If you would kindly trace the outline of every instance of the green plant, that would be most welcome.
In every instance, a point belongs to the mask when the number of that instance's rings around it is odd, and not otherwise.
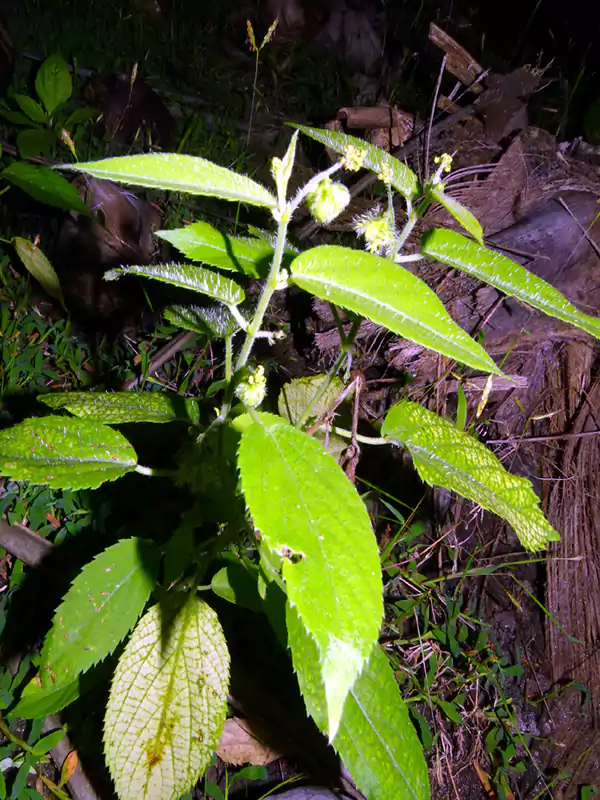
[[[197,157],[161,154],[115,158],[68,167],[96,177],[136,185],[211,196],[267,209],[278,226],[274,236],[252,227],[246,237],[226,236],[202,222],[159,234],[197,264],[181,262],[114,269],[105,278],[138,275],[199,293],[202,304],[171,307],[166,315],[171,323],[224,340],[225,377],[209,386],[203,401],[166,393],[52,393],[39,398],[56,414],[27,420],[0,433],[0,472],[15,479],[61,488],[92,488],[130,473],[169,477],[189,489],[196,502],[163,548],[149,538],[122,538],[84,567],[57,610],[41,654],[40,667],[10,714],[34,718],[63,708],[79,694],[78,676],[93,668],[129,636],[114,675],[106,717],[105,746],[108,764],[120,798],[177,798],[194,784],[215,750],[225,713],[230,658],[219,619],[198,593],[211,590],[227,600],[266,614],[283,645],[288,645],[306,707],[370,800],[430,795],[423,751],[378,636],[383,612],[380,559],[366,507],[334,457],[306,429],[325,430],[367,445],[403,445],[425,483],[455,490],[509,521],[524,547],[537,551],[559,536],[544,518],[530,482],[507,472],[489,449],[448,421],[413,402],[403,400],[389,410],[377,435],[366,437],[327,423],[323,409],[347,361],[362,316],[478,371],[502,374],[488,354],[453,321],[436,295],[401,264],[403,243],[432,202],[442,202],[476,241],[446,229],[426,232],[419,257],[431,257],[474,275],[533,306],[600,336],[600,321],[577,310],[559,292],[517,264],[484,248],[480,224],[465,208],[445,195],[442,177],[451,160],[444,155],[434,176],[423,185],[405,165],[378,149],[350,136],[303,127],[299,130],[340,152],[342,160],[311,180],[293,199],[286,196],[299,131],[295,132],[285,156],[272,162],[276,194],[246,177]],[[286,388],[285,417],[259,410],[268,386],[264,366],[252,360],[257,338],[276,339],[281,332],[263,329],[271,297],[291,283],[333,304],[343,345],[340,356],[306,401],[306,381],[292,381]],[[375,172],[388,190],[389,205],[358,222],[369,252],[323,245],[298,254],[287,243],[289,222],[303,199],[321,222],[334,218],[350,199],[344,186],[330,180],[335,171],[364,167]],[[188,425],[191,435],[172,472],[141,465],[133,445],[114,426],[132,422],[179,423]],[[392,210],[393,192],[403,195],[408,210],[405,225],[398,231]],[[245,302],[244,275],[263,282],[257,305]],[[336,308],[345,308],[352,322],[348,333]],[[151,594],[156,602],[143,613]],[[448,701],[444,713],[457,711]]]

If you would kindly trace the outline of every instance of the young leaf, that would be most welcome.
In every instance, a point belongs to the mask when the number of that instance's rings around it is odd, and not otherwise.
[[[388,800],[395,798],[406,800],[428,800],[430,793],[427,768],[420,743],[386,656],[376,642],[363,669],[350,691],[344,707],[338,731],[332,743],[360,790],[371,800]],[[325,694],[323,684],[314,668],[318,655],[316,644],[307,633],[294,610],[288,607],[288,632],[294,665],[307,710],[320,728],[324,730],[327,722]]]
[[[213,610],[204,602],[192,594],[182,605],[181,593],[177,593],[149,610],[138,624],[118,664],[112,684],[105,719],[104,735],[106,758],[120,800],[177,800],[195,784],[217,747],[225,718],[229,676],[229,656],[221,627]]]
[[[43,688],[64,686],[110,654],[134,627],[156,583],[160,558],[159,550],[151,540],[129,538],[118,542],[101,553],[83,568],[72,584],[55,614],[52,627],[45,640],[41,655],[39,674]]]
[[[366,510],[356,490],[330,455],[312,438],[275,416],[260,413],[258,420],[243,433],[238,460],[243,491],[256,528],[267,548],[284,559],[282,570],[289,598],[319,649],[320,666],[327,702],[328,729],[331,739],[335,735],[346,696],[369,654],[378,634],[383,612],[381,576],[377,546]]]
[[[245,297],[243,289],[232,280],[210,270],[191,264],[165,263],[167,264],[145,265],[120,267],[105,273],[104,280],[116,280],[122,275],[132,274],[153,279],[179,287],[202,293],[227,305],[236,305],[242,302]]]
[[[113,425],[134,422],[142,422],[163,423],[177,421],[182,421],[193,424],[198,422],[199,416],[198,400],[186,398],[171,392],[117,392],[111,393],[89,392],[65,392],[37,396],[39,400],[54,410],[65,409],[75,416]]]
[[[449,315],[440,300],[426,284],[403,267],[388,260],[372,254],[342,247],[325,245],[316,247],[298,256],[291,264],[291,279],[293,283],[321,298],[360,314],[404,337],[474,368],[498,374],[502,373],[484,349],[467,334]]]
[[[258,567],[252,566],[247,567],[238,562],[232,562],[221,568],[213,577],[211,581],[211,589],[215,594],[231,603],[259,613],[263,611],[264,602],[258,591],[257,584],[259,573]]]
[[[68,211],[72,210],[90,217],[91,213],[74,187],[63,177],[47,167],[21,162],[12,162],[2,173],[2,177],[28,194],[38,201]]]
[[[54,416],[38,419],[28,419],[17,425],[0,432],[0,474],[11,477],[15,480],[24,480],[57,488],[70,489],[96,488],[105,481],[114,480],[135,469],[137,465],[136,453],[127,440],[118,432],[95,421],[73,419]]]
[[[227,338],[234,335],[241,328],[227,307],[219,304],[208,306],[172,306],[165,309],[164,314],[165,318],[172,324],[187,330],[217,338]]]
[[[493,453],[485,446],[444,419],[414,402],[404,401],[391,408],[387,415],[382,428],[382,436],[406,447],[410,453],[419,475],[426,483],[455,491],[505,519],[514,529],[523,546],[531,550],[544,549],[547,542],[559,540],[559,535],[548,523],[539,507],[539,500],[528,480],[507,472]]]
[[[432,229],[425,234],[422,240],[421,251],[423,255],[454,267],[492,285],[507,295],[511,295],[541,311],[584,330],[596,338],[600,338],[600,318],[588,315],[580,311],[573,305],[555,288],[514,261],[499,253],[482,247],[453,231],[442,229]]]
[[[79,679],[55,688],[51,686],[43,686],[40,678],[36,676],[26,685],[19,701],[11,713],[11,717],[15,718],[38,719],[44,718],[50,714],[57,713],[72,703],[79,697]]]
[[[65,730],[61,728],[61,729],[54,731],[36,742],[32,749],[32,754],[39,757],[47,753],[59,743],[65,737]]]
[[[197,222],[182,228],[171,230],[158,231],[155,235],[169,242],[188,258],[221,269],[236,272],[242,272],[254,278],[265,278],[273,255],[273,248],[270,243],[258,239],[235,237],[224,234],[205,222]]]
[[[420,190],[418,178],[405,164],[379,148],[361,139],[340,132],[318,129],[300,125],[294,125],[303,133],[339,153],[345,156],[350,146],[363,157],[362,166],[382,177],[406,198],[411,199],[418,197]]]
[[[59,301],[62,306],[66,309],[62,291],[58,277],[52,265],[38,245],[30,241],[19,237],[12,238],[12,243],[20,258],[26,268],[41,285],[48,295]]]
[[[215,197],[227,200],[272,208],[277,206],[276,198],[264,187],[246,176],[234,172],[228,169],[196,156],[161,153],[148,154],[111,158],[93,162],[78,163],[74,165],[62,165],[61,168],[81,171],[96,177],[121,183]]]
[[[72,93],[72,80],[67,63],[61,56],[55,54],[45,60],[37,73],[35,81],[36,92],[50,115],[61,105],[67,102]]]
[[[37,101],[27,95],[19,93],[14,93],[12,98],[26,115],[34,122],[43,124],[47,121],[48,117],[46,113]]]
[[[287,192],[287,188],[294,164],[297,145],[297,140],[300,132],[297,129],[293,134],[287,150],[283,158],[273,158],[271,168],[272,173],[276,183],[279,201],[281,208],[285,203]]]
[[[483,231],[480,223],[476,217],[464,206],[452,197],[446,194],[439,184],[432,191],[433,196],[459,223],[464,229],[474,237],[479,244],[483,247]]]

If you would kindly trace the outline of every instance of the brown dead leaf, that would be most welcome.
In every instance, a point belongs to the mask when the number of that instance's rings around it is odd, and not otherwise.
[[[226,720],[217,754],[226,764],[239,765],[248,763],[259,766],[264,766],[278,759],[281,755],[262,743],[255,735],[246,721],[240,718],[233,717]]]
[[[61,771],[60,782],[59,786],[62,787],[70,780],[78,766],[78,755],[77,750],[72,750],[67,755],[62,765]]]

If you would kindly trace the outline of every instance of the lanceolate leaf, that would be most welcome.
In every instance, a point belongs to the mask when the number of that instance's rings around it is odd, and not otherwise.
[[[79,163],[75,165],[62,165],[61,168],[76,170],[101,178],[121,183],[215,197],[227,200],[272,208],[277,206],[276,198],[264,187],[250,178],[196,156],[160,153],[148,154],[111,158],[93,162]]]
[[[320,668],[327,700],[328,731],[331,738],[335,735],[346,696],[369,654],[378,634],[383,611],[381,575],[377,547],[366,510],[356,490],[330,455],[312,438],[280,419],[268,414],[258,414],[259,422],[250,426],[243,434],[239,454],[242,488],[256,527],[266,548],[283,558],[283,572],[289,600],[318,646]]]
[[[269,242],[248,237],[241,238],[224,234],[205,222],[197,222],[183,228],[171,230],[158,231],[156,235],[169,242],[189,259],[228,271],[241,272],[255,278],[265,278],[273,255],[273,248]]]
[[[50,714],[56,713],[72,703],[79,697],[79,680],[76,679],[70,683],[60,685],[56,688],[52,686],[43,686],[40,678],[36,676],[27,684],[17,705],[11,712],[11,718],[37,719],[44,718]]]
[[[202,334],[208,334],[212,337],[221,338],[227,338],[234,335],[241,328],[227,307],[220,304],[213,305],[199,306],[194,305],[186,306],[172,306],[165,309],[164,315],[167,320],[176,326]]]
[[[75,188],[64,178],[49,168],[24,162],[12,162],[2,173],[2,177],[40,202],[69,211],[73,210],[91,217],[91,212],[83,201]]]
[[[493,453],[485,446],[444,419],[416,403],[404,401],[389,410],[382,428],[382,436],[404,445],[410,453],[421,478],[430,485],[443,487],[461,494],[502,517],[512,526],[524,547],[533,550],[544,549],[547,542],[559,540],[559,535],[548,523],[539,507],[539,500],[528,480],[507,472]]]
[[[66,392],[37,396],[39,400],[54,410],[65,409],[76,416],[110,424],[119,424],[133,422],[142,422],[165,423],[179,420],[195,424],[199,418],[198,401],[172,393],[146,392],[118,392],[110,393],[88,392]]]
[[[112,684],[106,713],[104,737],[107,762],[120,800],[177,800],[195,784],[217,748],[225,717],[229,677],[229,656],[221,627],[214,612],[206,603],[193,595],[187,600],[177,593],[149,610],[138,624],[118,664]]]
[[[455,218],[464,229],[474,237],[481,246],[483,246],[483,233],[481,225],[475,216],[464,206],[452,197],[446,194],[439,185],[433,189],[433,195],[438,202]]]
[[[16,480],[26,480],[36,484],[44,484],[56,488],[76,489],[95,488],[105,481],[114,480],[135,469],[137,465],[136,453],[127,440],[118,432],[97,422],[53,416],[39,419],[29,419],[15,426],[0,432],[0,473]]]
[[[427,768],[420,743],[386,656],[376,642],[371,651],[369,658],[351,689],[345,703],[338,731],[332,743],[360,790],[371,800],[389,800],[395,798],[406,800],[428,800],[430,793]],[[314,666],[318,653],[315,643],[307,633],[294,610],[288,607],[287,620],[289,641],[292,651],[294,665],[307,710],[321,729],[325,728],[327,720],[324,687]]]
[[[75,678],[111,653],[135,625],[156,583],[160,554],[156,546],[149,540],[132,538],[123,540],[107,549],[84,567],[73,583],[55,614],[52,627],[44,642],[39,675],[44,688],[55,688],[71,683]]]
[[[348,147],[352,147],[364,155],[363,166],[370,171],[380,175],[405,197],[411,199],[416,198],[420,192],[419,182],[416,174],[400,161],[379,148],[363,140],[340,132],[311,128],[306,126],[298,125],[297,127],[306,135],[322,143],[326,146],[343,155],[347,152]]]
[[[426,284],[399,265],[373,254],[336,246],[324,245],[307,251],[296,258],[291,264],[291,280],[299,286],[317,296],[367,317],[390,330],[415,342],[477,369],[499,374],[500,370],[481,346],[472,339],[449,315],[440,300]]]
[[[581,312],[572,304],[555,288],[514,261],[499,253],[482,247],[455,232],[444,229],[433,229],[423,236],[421,251],[423,255],[454,267],[494,286],[498,289],[523,301],[549,315],[574,325],[586,331],[596,338],[600,338],[600,319]]]
[[[59,301],[63,307],[65,307],[63,295],[58,277],[52,265],[38,245],[28,240],[18,237],[14,237],[12,243],[20,258],[27,269],[40,284],[49,295]]]
[[[122,275],[132,274],[153,279],[179,287],[202,293],[227,305],[236,305],[242,302],[245,296],[243,289],[232,280],[210,270],[191,264],[166,263],[166,264],[131,266],[114,269],[104,274],[105,280],[116,280]]]

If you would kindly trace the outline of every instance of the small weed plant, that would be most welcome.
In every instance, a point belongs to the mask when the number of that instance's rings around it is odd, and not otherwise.
[[[264,613],[290,654],[306,707],[369,800],[430,797],[428,774],[422,746],[387,655],[378,640],[383,617],[383,590],[380,555],[366,506],[330,449],[341,438],[368,446],[405,447],[424,483],[457,492],[507,520],[526,549],[541,550],[559,535],[544,518],[530,482],[507,472],[489,449],[450,421],[407,399],[392,406],[369,438],[328,423],[327,411],[345,388],[345,368],[362,318],[493,378],[502,372],[482,347],[454,322],[435,293],[404,265],[404,243],[431,203],[442,203],[470,236],[446,229],[429,230],[422,238],[419,254],[465,272],[546,313],[573,324],[600,338],[600,321],[579,311],[551,286],[506,257],[485,248],[479,222],[444,191],[443,177],[452,159],[443,155],[434,175],[424,184],[401,162],[359,138],[300,126],[293,134],[285,156],[272,159],[274,190],[200,157],[163,153],[127,156],[63,167],[95,177],[142,187],[208,196],[264,208],[274,223],[275,233],[250,228],[247,236],[227,236],[203,221],[157,234],[183,255],[177,262],[116,268],[104,276],[110,281],[133,275],[188,290],[190,302],[170,307],[165,314],[171,324],[224,340],[225,375],[197,399],[166,392],[49,392],[39,397],[52,414],[30,418],[0,432],[0,473],[15,480],[57,489],[88,490],[136,471],[151,480],[171,479],[195,498],[165,545],[142,535],[118,540],[85,565],[58,607],[31,680],[8,716],[34,719],[61,710],[80,695],[80,678],[126,642],[114,672],[105,717],[104,740],[106,760],[120,800],[175,800],[195,785],[216,750],[226,715],[230,664],[227,642],[207,592]],[[268,383],[264,365],[256,359],[258,339],[275,340],[281,332],[269,329],[268,312],[273,296],[292,285],[332,304],[342,340],[341,354],[327,374],[289,382],[280,394],[278,414],[261,410]],[[350,194],[334,173],[362,168],[373,171],[387,190],[388,204],[358,220],[355,228],[367,244],[364,250],[324,245],[298,253],[288,242],[289,224],[303,201],[318,222],[329,223],[348,205]],[[118,426],[137,422],[186,426],[190,434],[173,470],[144,465]],[[339,153],[341,159],[289,198],[288,188],[300,132]],[[405,199],[406,219],[398,228],[392,205],[397,193]],[[250,277],[262,287],[257,303],[247,300],[243,282]],[[337,309],[343,309],[352,324],[343,326]],[[445,713],[460,713],[448,702]]]

